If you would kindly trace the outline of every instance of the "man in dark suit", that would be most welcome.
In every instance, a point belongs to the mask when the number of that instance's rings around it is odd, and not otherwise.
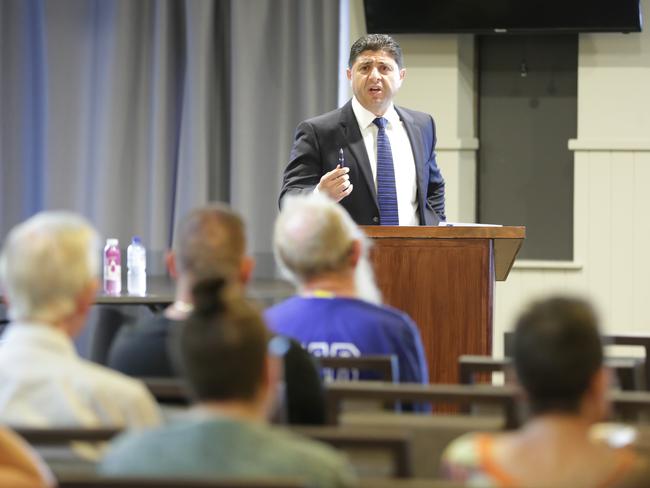
[[[341,204],[359,225],[435,225],[445,220],[444,201],[444,181],[435,160],[435,126],[432,117],[428,114],[394,106],[393,99],[402,84],[405,74],[401,49],[395,40],[386,35],[370,34],[359,39],[351,47],[347,75],[351,83],[354,97],[341,108],[300,123],[297,128],[289,164],[285,170],[279,205],[286,195],[316,192],[323,193]]]

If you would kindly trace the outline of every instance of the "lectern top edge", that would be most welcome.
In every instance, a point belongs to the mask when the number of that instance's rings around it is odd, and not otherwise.
[[[360,226],[365,234],[374,239],[391,238],[398,238],[425,239],[429,238],[464,239],[524,239],[526,234],[526,228],[522,226],[480,227],[469,226],[465,227],[460,226],[446,227],[424,226]]]

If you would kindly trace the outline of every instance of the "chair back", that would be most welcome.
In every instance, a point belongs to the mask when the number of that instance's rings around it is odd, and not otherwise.
[[[337,371],[342,370],[365,372],[373,373],[377,375],[379,381],[390,382],[397,382],[399,379],[399,367],[396,355],[365,355],[355,357],[321,356],[316,358],[321,368]],[[335,373],[332,377],[337,378]]]
[[[517,389],[513,387],[497,387],[489,385],[461,385],[441,384],[431,385],[409,384],[398,384],[379,382],[357,381],[359,382],[333,382],[326,385],[326,416],[328,424],[333,425],[338,424],[342,401],[346,399],[373,400],[388,402],[406,401],[454,404],[462,406],[480,404],[498,405],[502,407],[507,428],[516,428],[519,424],[516,405]]]
[[[461,384],[470,385],[475,383],[475,375],[479,373],[487,373],[502,372],[507,373],[511,365],[511,360],[507,358],[498,359],[490,356],[470,355],[462,355],[458,357],[459,373],[459,379]]]

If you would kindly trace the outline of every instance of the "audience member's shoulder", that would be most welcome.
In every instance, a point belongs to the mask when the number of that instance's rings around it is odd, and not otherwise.
[[[87,360],[82,360],[83,365],[87,376],[86,380],[89,386],[96,391],[105,391],[111,393],[116,400],[125,402],[131,400],[141,399],[145,396],[149,401],[150,397],[149,392],[142,382],[138,380],[106,367]]]
[[[355,307],[365,310],[369,313],[373,313],[377,315],[392,319],[397,322],[401,322],[411,324],[413,322],[409,315],[403,311],[389,305],[381,304],[376,304],[360,299],[350,299],[351,303],[353,303]]]
[[[356,479],[350,464],[346,458],[337,451],[331,447],[296,434],[282,428],[274,427],[268,427],[273,436],[275,445],[289,457],[293,458],[293,462],[316,471],[325,478],[329,478],[333,483],[327,486],[352,486]]]
[[[158,447],[173,444],[175,435],[173,425],[153,429],[138,431],[128,431],[122,434],[112,441],[98,465],[98,471],[103,474],[110,475],[130,475],[142,472],[141,468],[148,456],[156,456]]]
[[[467,479],[468,473],[477,468],[480,463],[480,453],[478,447],[479,439],[487,434],[470,432],[459,437],[451,442],[445,449],[442,455],[441,461],[442,469],[446,478],[460,480]]]
[[[265,315],[274,314],[282,311],[286,309],[301,304],[301,297],[297,295],[286,298],[286,299],[274,304],[264,310]]]
[[[650,486],[650,466],[646,458],[640,456],[634,451],[628,447],[625,448],[615,449],[616,453],[621,461],[620,464],[620,477],[611,485],[617,488],[644,488]]]

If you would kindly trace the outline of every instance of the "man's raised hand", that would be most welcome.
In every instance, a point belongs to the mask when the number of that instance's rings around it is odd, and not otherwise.
[[[335,169],[327,173],[322,176],[319,183],[316,188],[319,193],[325,194],[337,202],[339,202],[353,191],[353,186],[349,180],[349,168],[338,165]]]

